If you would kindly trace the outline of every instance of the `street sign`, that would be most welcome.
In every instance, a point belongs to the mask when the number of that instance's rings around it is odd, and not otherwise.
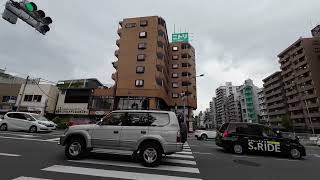
[[[188,33],[173,33],[172,36],[172,42],[189,42],[189,40]]]

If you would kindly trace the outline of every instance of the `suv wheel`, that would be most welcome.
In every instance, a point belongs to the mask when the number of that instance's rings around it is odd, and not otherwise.
[[[243,154],[244,152],[244,151],[243,147],[239,144],[235,144],[233,147],[233,152],[237,154]]]
[[[140,154],[141,160],[143,165],[147,167],[154,167],[159,165],[161,161],[162,155],[161,149],[158,144],[152,143],[147,143],[142,146],[140,150]]]
[[[83,155],[86,149],[85,144],[85,142],[80,138],[72,138],[67,142],[65,150],[65,154],[68,159],[75,160],[82,159],[80,158],[84,156]]]
[[[201,136],[201,140],[207,140],[208,136],[206,134],[202,134]]]
[[[291,158],[296,159],[300,159],[302,157],[300,151],[298,149],[294,148],[290,150],[290,154]]]
[[[36,133],[37,131],[37,127],[33,125],[33,126],[30,127],[29,130],[30,133]]]
[[[6,124],[2,124],[0,127],[0,131],[7,131],[7,125]]]

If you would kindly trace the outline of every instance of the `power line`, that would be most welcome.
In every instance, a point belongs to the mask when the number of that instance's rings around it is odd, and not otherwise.
[[[57,99],[50,96],[46,93],[45,93],[41,87],[39,86],[39,82],[37,85],[40,90],[41,90],[43,94],[50,98],[54,100],[55,100]]]

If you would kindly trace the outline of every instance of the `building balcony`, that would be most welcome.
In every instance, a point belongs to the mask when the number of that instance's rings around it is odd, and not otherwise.
[[[285,78],[283,78],[283,82],[286,82],[291,80],[295,78],[295,76],[293,74]]]
[[[117,31],[117,33],[121,38],[122,28],[119,28]]]
[[[265,93],[267,91],[269,91],[273,89],[277,88],[281,86],[281,83],[277,83],[275,84],[274,84],[269,87],[264,89]]]
[[[286,114],[286,111],[284,110],[277,110],[279,111],[269,112],[267,113],[269,116],[278,115]]]
[[[118,61],[113,61],[115,62],[112,62],[113,67],[116,69],[118,68]]]
[[[298,87],[299,92],[307,91],[308,90],[314,89],[314,85],[306,85],[302,87]]]
[[[310,108],[314,108],[319,107],[319,104],[317,103],[307,103],[307,107]],[[305,103],[304,104],[304,108],[306,108]]]
[[[304,114],[298,114],[296,115],[292,114],[291,116],[290,114],[290,119],[298,119],[305,118]]]
[[[286,96],[294,95],[298,93],[298,91],[297,90],[293,90],[289,92],[284,93],[286,94]]]
[[[122,28],[123,22],[123,21],[119,21],[119,24]]]
[[[284,88],[285,90],[290,88],[296,85],[294,84],[296,83],[290,83],[289,85],[285,85]]]
[[[304,65],[307,64],[307,61],[305,60],[302,61],[297,63],[294,67],[295,69],[299,68],[299,67]]]
[[[299,78],[296,82],[296,84],[301,84],[306,82],[312,80],[311,77],[312,76],[307,76],[309,77],[304,77],[300,79]]]
[[[294,111],[301,110],[304,108],[300,105],[296,106],[292,107],[292,106],[288,108],[288,111]]]
[[[117,39],[116,42],[116,44],[119,48],[120,46],[120,39]]]
[[[265,98],[268,98],[278,94],[282,93],[282,89],[278,89],[278,90],[270,92],[271,93],[265,94]]]
[[[294,97],[293,99],[287,100],[287,102],[288,104],[300,101],[300,100],[299,96]]]
[[[284,97],[280,96],[278,97],[277,97],[267,100],[266,103],[272,103],[278,101],[283,100],[283,98]]]
[[[320,113],[318,112],[314,113],[311,113],[309,114],[311,118],[320,117]]]
[[[287,67],[291,65],[291,61],[289,60],[283,64],[281,64],[280,69],[286,68]]]
[[[306,94],[308,95],[303,95],[301,96],[301,100],[313,99],[319,97],[315,94]]]
[[[296,72],[295,77],[297,77],[305,73],[310,72],[309,68],[305,68],[307,69],[303,69]]]
[[[119,54],[119,50],[116,50],[114,54],[118,59]]]
[[[289,67],[291,68],[289,68],[286,70],[282,70],[281,75],[282,76],[283,76],[293,71],[293,68]]]
[[[277,76],[275,77],[272,79],[271,79],[264,83],[264,87],[265,86],[269,85],[277,81],[279,81],[280,77],[281,76]]]
[[[283,107],[286,105],[283,103],[280,103],[266,107],[269,109],[277,109],[278,107],[278,109]]]

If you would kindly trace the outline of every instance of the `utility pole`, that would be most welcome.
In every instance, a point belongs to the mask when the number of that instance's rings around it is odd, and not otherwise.
[[[25,89],[29,79],[29,74],[26,79],[25,83],[23,87],[22,92],[20,95],[20,98],[17,106],[17,110],[15,111],[20,111],[20,107],[22,100],[22,99],[24,95]]]

